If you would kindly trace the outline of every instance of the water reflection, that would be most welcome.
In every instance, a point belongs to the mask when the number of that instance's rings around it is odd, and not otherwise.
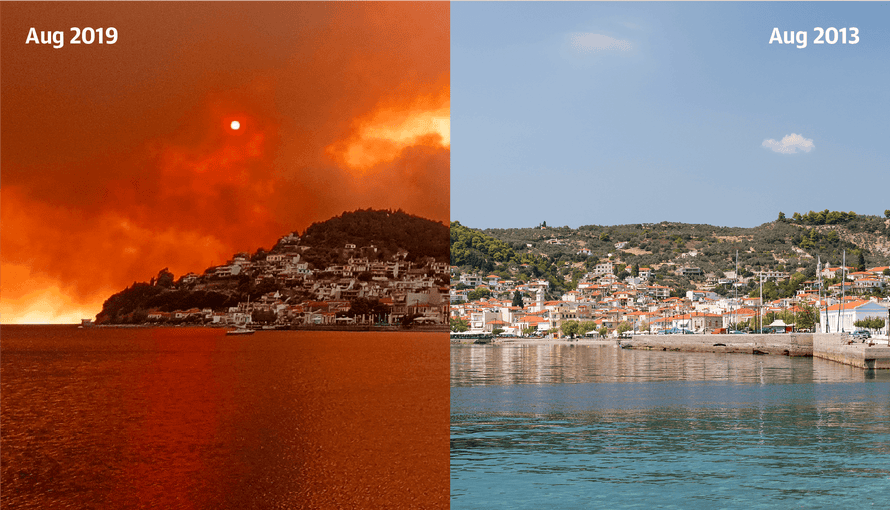
[[[443,333],[260,332],[248,338],[225,336],[222,330],[176,328],[132,329],[4,326],[0,362],[2,485],[0,504],[3,508],[321,508],[446,508],[448,504],[448,340]]]
[[[596,382],[687,381],[731,381],[739,383],[780,384],[815,382],[860,382],[866,380],[890,381],[890,370],[864,370],[816,358],[794,358],[782,356],[761,356],[738,354],[689,353],[621,349],[613,346],[548,345],[451,346],[451,386],[456,387],[493,384],[550,384]]]
[[[869,506],[883,507],[890,496],[890,374],[879,371],[868,372],[820,359],[621,350],[613,347],[540,345],[532,346],[452,347],[451,388],[451,508],[641,508],[664,507],[689,508],[770,508],[782,505],[831,508]]]

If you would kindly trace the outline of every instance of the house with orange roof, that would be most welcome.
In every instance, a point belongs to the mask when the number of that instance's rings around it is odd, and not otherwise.
[[[721,314],[713,313],[694,312],[690,314],[690,317],[692,325],[692,329],[696,331],[712,331],[722,327],[723,319]]]
[[[527,329],[533,329],[539,331],[545,331],[550,329],[550,323],[548,319],[545,319],[539,316],[531,315],[527,315],[518,319],[514,324],[520,331]]]
[[[855,270],[855,268],[848,266],[828,267],[826,266],[821,272],[822,278],[835,278],[845,271],[841,271],[845,269],[846,275]]]
[[[658,318],[653,318],[649,321],[650,331],[656,333],[659,331],[669,329],[672,327],[672,317],[656,317]]]
[[[761,304],[761,299],[758,295],[754,297],[745,297],[741,300],[744,306],[760,306]]]
[[[499,320],[499,313],[492,310],[485,310],[483,311],[471,313],[469,324],[470,331],[479,332],[491,332],[490,321]]]
[[[645,312],[635,310],[625,313],[623,319],[632,325],[635,331],[640,329],[641,324],[647,321],[651,317]]]
[[[622,305],[619,299],[610,297],[605,299],[601,300],[599,304],[608,308],[618,308]]]
[[[853,282],[848,281],[844,281],[830,286],[828,289],[830,293],[835,294],[840,294],[843,292],[851,292],[853,288]]]
[[[580,300],[582,295],[579,291],[574,290],[566,293],[561,296],[562,301],[566,301],[575,302]]]
[[[499,329],[504,330],[509,327],[511,327],[511,324],[505,321],[496,319],[486,323],[484,330],[487,332],[493,332],[494,329]]]
[[[881,266],[867,269],[866,271],[877,277],[885,277],[884,272],[886,271],[890,272],[890,266]]]
[[[853,283],[853,289],[860,293],[869,293],[875,290],[880,290],[885,287],[885,283],[880,279],[872,277],[864,277],[855,280]]]
[[[742,308],[727,312],[722,315],[722,327],[728,328],[732,324],[737,324],[748,320],[757,316],[757,314],[755,310],[747,308]]]

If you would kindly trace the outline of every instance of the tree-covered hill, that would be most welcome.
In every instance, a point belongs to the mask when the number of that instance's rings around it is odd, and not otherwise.
[[[409,260],[419,260],[429,256],[443,263],[448,260],[448,240],[449,230],[446,225],[423,218],[407,214],[402,211],[376,210],[367,209],[348,212],[320,223],[314,223],[307,228],[301,239],[301,244],[311,246],[314,252],[343,248],[347,243],[354,244],[358,248],[373,245],[386,254],[394,254],[400,251],[407,251]]]
[[[654,269],[684,266],[700,267],[704,273],[720,274],[734,269],[737,251],[740,272],[770,269],[794,272],[800,270],[814,275],[817,257],[824,264],[840,266],[845,249],[848,266],[864,265],[869,267],[890,265],[890,218],[824,210],[820,212],[794,213],[790,219],[780,212],[778,220],[751,228],[727,227],[669,222],[608,226],[586,225],[576,229],[543,225],[530,228],[492,229],[472,229],[452,221],[452,263],[467,270],[488,273],[508,268],[515,262],[537,257],[546,259],[562,280],[570,282],[601,260],[609,258],[621,268],[650,267]]]
[[[365,257],[372,261],[385,261],[404,256],[406,261],[422,263],[431,259],[441,262],[448,262],[448,227],[444,224],[398,211],[376,210],[359,210],[345,213],[327,221],[311,224],[301,236],[288,236],[268,251],[259,248],[250,258],[252,264],[242,272],[221,277],[210,267],[200,276],[178,280],[165,268],[149,282],[138,282],[108,298],[97,316],[97,323],[145,322],[149,310],[164,312],[197,308],[218,310],[233,306],[248,299],[255,300],[266,293],[278,291],[290,298],[303,299],[308,297],[307,287],[311,287],[312,281],[300,287],[290,287],[277,278],[269,278],[262,268],[269,253],[290,252],[299,256],[315,274],[311,279],[326,277],[325,267],[346,264],[351,257]],[[347,244],[355,245],[355,249],[346,249]],[[249,254],[236,254],[245,257]]]
[[[451,265],[468,268],[486,273],[494,273],[504,277],[516,276],[523,279],[540,278],[547,279],[554,290],[567,290],[569,286],[564,278],[559,276],[559,268],[550,257],[519,249],[518,245],[502,241],[487,233],[468,228],[455,221],[451,223]]]

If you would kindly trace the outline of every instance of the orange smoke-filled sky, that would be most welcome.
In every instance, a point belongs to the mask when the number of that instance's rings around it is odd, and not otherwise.
[[[2,181],[0,208],[0,320],[4,323],[76,322],[99,312],[106,297],[137,281],[146,281],[166,266],[177,276],[225,262],[233,253],[271,247],[280,236],[357,208],[397,209],[446,223],[449,218],[449,4],[436,2],[352,3],[47,3],[2,4],[2,83],[0,129]],[[116,27],[116,44],[71,44],[72,27]],[[62,48],[26,42],[30,30],[64,32]]]

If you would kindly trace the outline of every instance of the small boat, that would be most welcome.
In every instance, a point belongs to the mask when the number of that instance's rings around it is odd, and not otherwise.
[[[237,326],[235,330],[228,330],[225,335],[250,335],[255,333],[255,331],[251,329],[248,329],[245,325]],[[247,305],[246,309],[249,313],[250,308],[249,303],[249,296],[248,294]]]

